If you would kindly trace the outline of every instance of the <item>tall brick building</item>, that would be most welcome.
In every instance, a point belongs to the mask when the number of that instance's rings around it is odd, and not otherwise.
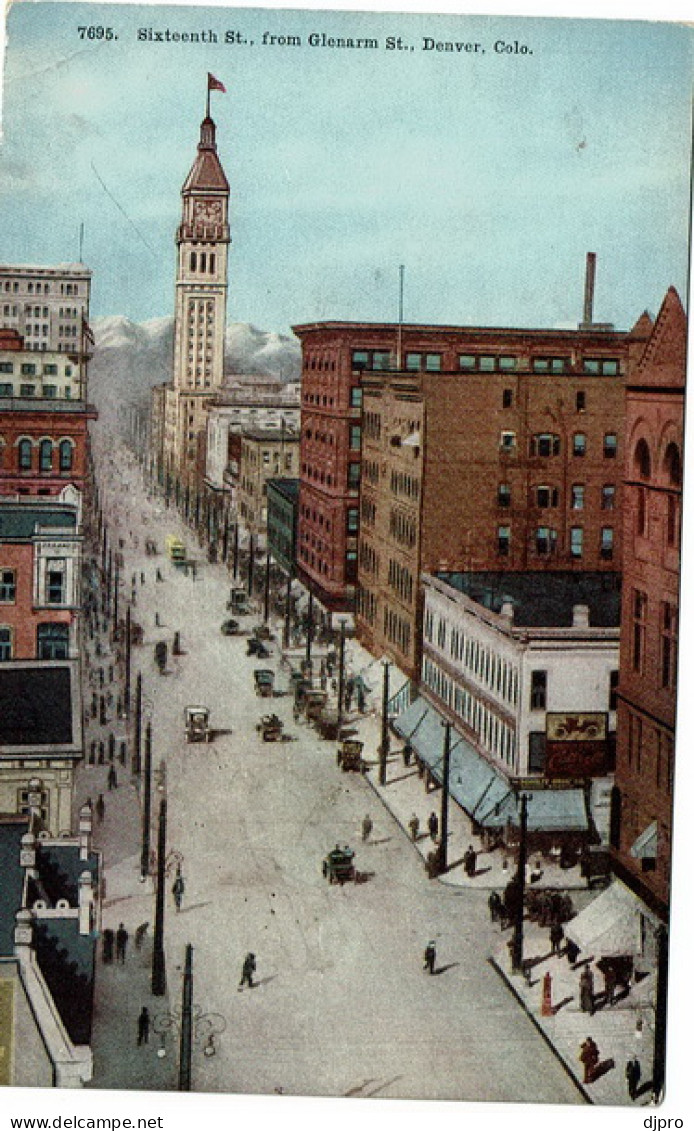
[[[669,289],[642,358],[629,379],[626,396],[626,457],[623,506],[623,534],[624,556],[617,757],[612,836],[615,872],[653,910],[665,919],[669,900],[675,711],[676,701],[680,550],[680,520],[686,348],[686,318],[676,290]]]

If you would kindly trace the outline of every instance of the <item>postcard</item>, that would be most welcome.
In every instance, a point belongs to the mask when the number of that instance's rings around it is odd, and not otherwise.
[[[8,10],[0,156],[4,224],[0,285],[0,1078],[24,1117],[31,1088],[66,1090],[92,1115],[116,1089],[138,1100],[120,1126],[163,1126],[156,1105],[175,1092],[238,1097],[306,1098],[481,1102],[494,1119],[625,1113],[657,1131],[672,1079],[673,947],[684,892],[671,882],[682,832],[672,814],[684,751],[676,727],[680,637],[684,425],[692,158],[692,29],[681,22],[39,1]],[[59,1105],[60,1127],[90,1126]]]

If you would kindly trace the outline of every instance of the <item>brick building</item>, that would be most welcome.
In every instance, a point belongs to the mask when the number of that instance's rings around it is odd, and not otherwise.
[[[297,473],[299,458],[299,437],[297,433],[284,428],[279,430],[248,430],[241,435],[241,456],[239,469],[238,514],[241,521],[253,535],[266,534],[268,513],[267,492],[267,480],[281,478],[294,478]]]
[[[659,916],[666,918],[669,899],[680,561],[680,520],[686,348],[686,317],[675,289],[669,289],[641,360],[629,378],[626,397],[626,459],[623,506],[624,528],[623,606],[618,713],[618,736],[613,828],[614,872]]]

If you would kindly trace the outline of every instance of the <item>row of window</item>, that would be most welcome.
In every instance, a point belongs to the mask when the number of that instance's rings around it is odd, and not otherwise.
[[[38,282],[27,282],[26,289],[28,294],[47,294],[51,293],[51,289],[50,284]],[[66,284],[60,283],[60,294],[64,294],[70,296],[76,296],[81,293],[79,284],[75,283],[68,283]],[[20,289],[18,281],[5,281],[4,286],[5,293],[18,293]]]
[[[533,537],[534,551],[539,556],[549,556],[557,551],[558,533],[556,528],[545,526],[538,526],[535,530]],[[571,558],[576,559],[582,558],[584,553],[584,531],[582,527],[575,526],[570,529],[569,536],[569,550]],[[614,553],[614,527],[602,527],[600,534],[600,557],[604,560],[612,560]],[[507,556],[511,553],[512,531],[509,525],[499,525],[497,529],[497,554]]]
[[[379,555],[368,542],[362,539],[360,543],[359,552],[359,561],[360,571],[373,574],[377,578],[379,573],[380,563]]]
[[[558,487],[547,485],[537,485],[530,488],[530,505],[542,509],[557,508],[560,504],[560,491]],[[586,497],[586,488],[584,484],[573,484],[570,489],[571,497],[571,510],[584,510]],[[615,484],[604,484],[601,489],[601,510],[615,510],[616,490]],[[509,484],[504,483],[497,486],[497,506],[504,508],[510,508],[512,504],[512,490]]]
[[[410,571],[399,563],[391,559],[389,562],[388,579],[388,584],[398,595],[404,603],[411,604],[414,590],[414,583],[412,575]]]
[[[659,646],[657,656],[657,680],[660,688],[674,690],[676,686],[677,674],[678,628],[678,608],[670,602],[661,600],[659,611]],[[632,595],[632,639],[631,656],[633,669],[641,675],[645,674],[645,665],[647,654],[647,642],[649,627],[649,595],[642,590],[634,589]]]
[[[460,687],[431,660],[425,659],[423,667],[423,682],[461,719],[477,740],[490,754],[511,766],[514,762],[516,747],[515,731],[492,711],[487,703],[481,701],[466,688]]]
[[[191,272],[214,274],[216,263],[216,258],[215,253],[198,252],[192,251],[189,258],[189,268]]]
[[[22,438],[16,443],[17,453],[17,469],[24,471],[30,471],[34,469],[33,451],[35,445],[38,449],[38,471],[43,472],[50,472],[57,469],[54,466],[54,457],[56,450],[58,455],[57,470],[62,473],[70,472],[73,468],[74,446],[73,441],[67,439],[61,440],[56,446],[52,440],[46,439],[39,441],[37,445],[28,438]],[[0,455],[2,452],[2,447],[0,443]]]
[[[449,627],[443,617],[435,617],[432,610],[427,610],[424,621],[424,639],[448,654],[479,682],[514,707],[518,701],[519,675],[517,666],[510,662],[474,637],[467,634],[461,629]]]
[[[531,437],[529,443],[529,456],[534,457],[549,458],[559,456],[562,450],[562,444],[560,435],[550,433],[538,433]],[[586,434],[578,432],[573,434],[571,441],[571,453],[574,457],[581,458],[587,455],[587,439]],[[603,458],[608,459],[617,458],[617,435],[611,432],[603,434],[602,449]],[[501,451],[510,454],[515,454],[517,447],[517,437],[515,431],[505,431],[501,432],[499,446]]]
[[[406,547],[410,548],[415,545],[417,534],[417,524],[415,518],[405,514],[398,510],[391,509],[389,517],[389,530],[391,535],[397,542]]]
[[[45,567],[45,604],[62,605],[66,603],[67,583],[66,563],[65,559],[47,559]],[[17,572],[12,569],[1,569],[0,574],[0,604],[12,604],[16,603],[17,585]]]
[[[69,625],[45,623],[37,626],[36,643],[36,658],[42,660],[61,660],[69,658]],[[14,641],[13,630],[11,626],[0,625],[0,662],[13,660],[14,656]]]
[[[29,363],[25,362],[20,364],[18,372],[23,376],[27,376],[31,377],[42,376],[59,376],[59,368],[57,364],[52,363],[48,363],[41,366],[36,363]],[[0,373],[7,374],[14,374],[15,370],[15,364],[11,361],[4,360],[0,362]],[[64,365],[62,375],[67,378],[72,377],[74,368],[70,365]]]
[[[586,357],[573,362],[570,356],[532,356],[529,361],[532,372],[540,374],[558,374],[578,372],[593,376],[617,376],[620,371],[619,359],[612,357]],[[465,353],[458,356],[459,369],[464,372],[503,373],[516,372],[526,360],[512,354]],[[396,358],[392,351],[379,349],[360,349],[352,351],[352,369],[358,371],[387,371],[395,368]],[[416,351],[405,353],[405,369],[412,371],[440,372],[442,368],[442,353]]]
[[[411,627],[410,622],[391,609],[385,607],[383,615],[383,629],[386,639],[397,647],[403,655],[408,655],[410,650],[411,636]]]
[[[398,496],[403,496],[415,500],[419,498],[420,488],[420,478],[399,471],[391,470],[390,485],[392,493]]]

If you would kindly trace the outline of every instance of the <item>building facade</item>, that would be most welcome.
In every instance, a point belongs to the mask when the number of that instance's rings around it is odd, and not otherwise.
[[[227,260],[230,237],[228,219],[229,185],[217,153],[215,123],[207,116],[202,122],[197,156],[182,189],[182,217],[176,233],[177,256],[173,372],[171,383],[164,386],[163,460],[165,474],[184,485],[195,483],[198,455],[198,434],[207,427],[206,404],[222,385],[227,292]]]
[[[80,341],[89,318],[91,272],[82,263],[50,266],[16,265],[0,265],[0,327],[16,330],[24,339],[28,351],[71,353],[80,352]]]
[[[613,832],[614,872],[661,918],[666,919],[669,900],[679,606],[682,457],[687,320],[675,289],[669,289],[640,363],[631,375],[627,389],[624,524],[623,614],[618,715],[619,720]]]
[[[286,430],[259,430],[242,433],[238,496],[238,518],[252,535],[266,534],[268,515],[268,480],[282,478],[291,479],[297,477],[299,458],[299,437],[297,433]]]
[[[267,480],[267,529],[268,549],[273,559],[289,578],[294,578],[296,571],[296,553],[298,522],[299,478],[281,478]]]
[[[205,484],[215,492],[230,491],[238,474],[238,453],[233,441],[244,431],[258,430],[279,432],[283,429],[298,434],[301,414],[300,388],[298,384],[282,384],[276,380],[258,375],[240,375],[234,378],[228,377],[225,386],[207,405],[207,434]]]

